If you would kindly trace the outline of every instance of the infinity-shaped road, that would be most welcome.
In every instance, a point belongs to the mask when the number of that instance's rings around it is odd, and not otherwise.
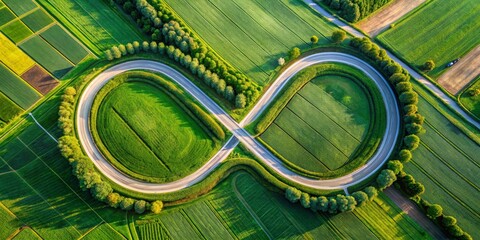
[[[97,168],[106,176],[119,185],[127,189],[144,193],[162,193],[173,192],[191,186],[207,177],[221,162],[225,160],[239,142],[243,143],[248,149],[269,167],[284,177],[302,185],[317,189],[344,189],[364,180],[381,168],[393,151],[399,134],[400,116],[398,105],[394,92],[379,72],[365,62],[353,56],[347,54],[334,52],[325,52],[307,56],[298,60],[286,69],[273,83],[244,119],[238,123],[201,90],[182,74],[165,64],[158,62],[146,60],[137,60],[121,63],[106,70],[93,79],[85,89],[79,100],[76,115],[77,132],[82,146]],[[374,81],[382,96],[386,109],[386,131],[381,143],[371,159],[364,165],[350,174],[335,179],[321,180],[308,178],[293,172],[284,166],[282,162],[251,136],[243,127],[254,121],[268,106],[290,79],[301,70],[311,65],[326,62],[332,62],[343,63],[358,68]],[[130,70],[147,70],[161,73],[167,76],[177,83],[196,99],[226,127],[233,135],[221,149],[206,164],[190,175],[176,181],[162,184],[144,182],[126,175],[115,168],[103,157],[96,145],[91,134],[89,121],[93,100],[100,89],[111,79],[117,75]]]

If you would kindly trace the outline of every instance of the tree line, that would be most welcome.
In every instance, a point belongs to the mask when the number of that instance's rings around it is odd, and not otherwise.
[[[375,11],[391,1],[392,0],[313,0],[318,3],[324,2],[323,4],[333,10],[337,13],[343,18],[348,21],[354,23],[366,17]]]
[[[182,65],[188,69],[195,75],[201,75],[200,78],[208,78],[213,86],[214,90],[226,99],[235,104],[236,108],[243,108],[256,100],[263,89],[242,73],[235,69],[227,63],[220,57],[209,47],[202,43],[188,27],[171,11],[164,5],[162,1],[156,0],[149,1],[143,0],[114,0],[128,14],[129,14],[145,34],[149,35],[153,41],[147,46],[148,42],[141,45],[132,43],[130,48],[128,43],[125,49],[118,47],[121,54],[126,53],[138,53],[140,49],[146,50],[152,48],[151,44],[156,45],[158,49],[160,45],[165,46],[165,52],[171,58],[178,62],[181,60],[186,63]],[[106,53],[107,58],[111,59],[121,57],[116,50],[114,53],[112,48],[111,53]]]

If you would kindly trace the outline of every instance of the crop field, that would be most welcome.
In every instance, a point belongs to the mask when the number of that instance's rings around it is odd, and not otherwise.
[[[21,108],[12,101],[1,92],[0,93],[0,118],[3,122],[7,122],[14,117],[19,114],[24,110]]]
[[[14,14],[6,7],[0,7],[0,26],[1,26],[15,19],[16,18]]]
[[[370,122],[370,110],[369,99],[363,88],[347,77],[331,75],[325,75],[316,78],[309,82],[295,95],[269,128],[261,135],[262,139],[284,157],[301,168],[316,172],[324,172],[337,169],[349,161],[364,138]]]
[[[74,65],[66,59],[54,48],[46,42],[39,36],[35,36],[22,43],[19,47],[26,52],[36,61],[51,73],[54,77],[60,78],[64,76]]]
[[[36,64],[35,66],[29,69],[28,71],[21,75],[22,80],[23,79],[33,87],[39,92],[44,95],[51,91],[51,90],[57,86],[59,82],[56,80],[50,75],[40,67]]]
[[[330,239],[345,238],[366,238],[370,239],[396,237],[404,239],[416,239],[425,237],[423,230],[413,221],[390,202],[385,196],[381,195],[365,209],[361,209],[350,213],[341,214],[333,217],[314,213],[297,204],[293,205],[284,198],[282,194],[271,192],[264,187],[250,175],[243,172],[234,174],[221,184],[205,197],[187,205],[167,210],[158,217],[152,216],[139,217],[136,221],[139,235],[149,237],[155,232],[168,236],[172,239],[192,239],[197,238],[220,239],[271,239],[314,238],[320,236]],[[379,224],[380,220],[386,224]]]
[[[21,222],[17,219],[15,215],[14,215],[0,203],[0,220],[2,223],[2,228],[0,228],[0,238],[2,239],[6,239],[21,227]]]
[[[480,89],[480,77],[478,77],[478,78],[474,80],[474,84],[473,84],[467,89],[463,92],[461,94],[459,98],[460,103],[471,113],[480,119],[480,94],[476,96],[471,96],[470,91],[474,91],[476,89]]]
[[[216,0],[212,1],[203,0],[199,1],[175,0],[167,0],[168,3],[185,21],[192,28],[219,54],[234,66],[261,85],[267,84],[268,78],[277,65],[278,57],[286,57],[288,51],[295,46],[306,50],[310,45],[310,37],[315,34],[320,38],[319,43],[327,43],[327,39],[336,28],[331,24],[319,17],[310,9],[299,0],[259,1],[245,1],[241,0],[227,1]]]
[[[414,176],[417,181],[422,182],[425,186],[426,190],[422,197],[431,202],[441,204],[444,209],[444,214],[454,216],[458,219],[460,226],[470,233],[474,238],[479,237],[476,229],[480,222],[480,214],[476,205],[480,196],[479,186],[477,180],[480,169],[480,158],[478,154],[479,145],[467,136],[440,113],[435,106],[439,103],[432,100],[426,96],[424,90],[417,88],[417,92],[422,96],[419,103],[419,108],[422,114],[426,116],[426,134],[421,137],[422,143],[419,149],[414,152],[414,161],[405,165],[406,171]]]
[[[36,3],[32,0],[20,0],[22,1],[14,0],[1,0],[18,16],[22,15],[36,8],[38,8],[37,7]]]
[[[25,39],[33,34],[33,32],[21,21],[17,19],[17,20],[11,22],[1,27],[0,30],[3,33],[10,39],[14,42],[18,43]]]
[[[0,63],[0,79],[2,79],[2,83],[0,86],[0,91],[2,92],[22,108],[26,109],[36,102],[40,97],[40,95],[21,79],[12,72],[6,67]]]
[[[54,22],[54,21],[43,9],[39,8],[30,14],[25,16],[21,19],[32,31],[36,32],[42,29],[50,24]]]
[[[4,63],[10,69],[17,74],[20,75],[32,67],[35,63],[34,61],[6,37],[0,33],[0,47],[3,51],[0,51],[0,61]]]
[[[445,70],[445,65],[449,62],[464,55],[480,43],[480,14],[480,6],[476,0],[466,0],[458,2],[450,1],[435,0],[429,2],[418,10],[412,13],[393,28],[386,31],[378,36],[378,39],[396,52],[409,63],[416,66],[422,65],[426,60],[433,59],[437,67],[427,74],[436,78]]]
[[[112,228],[113,227],[108,224],[104,223],[94,229],[82,238],[84,240],[102,240],[121,239],[125,239],[125,237]]]
[[[157,181],[171,181],[185,176],[199,168],[206,161],[219,149],[218,145],[189,113],[185,111],[177,101],[156,86],[142,82],[127,82],[114,89],[103,99],[98,111],[97,128],[101,141],[120,165],[124,166],[121,170],[125,169],[136,176],[142,175]]]
[[[37,239],[39,240],[43,239],[41,238],[30,228],[24,228],[16,235],[15,235],[14,239],[17,240],[33,240]]]
[[[54,25],[45,31],[40,34],[42,38],[43,38],[51,45],[63,54],[68,59],[75,64],[77,64],[88,55],[88,52],[73,38],[67,33],[58,25]]]
[[[128,22],[125,17],[114,11],[105,1],[55,0],[39,0],[38,2],[50,12],[80,40],[92,50],[95,54],[100,55],[102,51],[120,43],[124,43],[143,40],[144,36],[136,27],[133,22]]]

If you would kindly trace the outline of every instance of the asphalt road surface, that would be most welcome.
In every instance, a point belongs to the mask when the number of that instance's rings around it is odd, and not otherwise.
[[[324,52],[311,55],[298,60],[282,73],[273,83],[245,118],[239,124],[232,118],[219,106],[201,90],[188,79],[176,70],[162,63],[148,60],[137,60],[121,63],[106,70],[92,80],[83,92],[78,103],[76,119],[79,140],[87,154],[99,170],[117,184],[134,191],[146,193],[160,193],[173,192],[193,185],[208,176],[222,161],[226,159],[238,143],[242,143],[266,165],[284,177],[302,185],[317,189],[344,189],[364,180],[381,168],[392,152],[399,134],[400,116],[397,102],[393,91],[380,73],[363,61],[348,54],[332,52]],[[361,70],[374,81],[382,96],[386,109],[386,131],[381,143],[371,159],[364,165],[350,174],[335,179],[321,180],[308,178],[293,172],[284,166],[282,162],[251,136],[243,127],[254,121],[258,117],[292,77],[301,70],[311,65],[326,62],[336,62],[350,65]],[[94,142],[89,126],[91,107],[96,94],[108,81],[117,75],[130,70],[148,70],[161,73],[167,76],[177,83],[195,98],[225,126],[233,135],[221,149],[206,164],[190,175],[176,181],[167,183],[148,183],[130,177],[124,174],[111,165],[102,155]]]

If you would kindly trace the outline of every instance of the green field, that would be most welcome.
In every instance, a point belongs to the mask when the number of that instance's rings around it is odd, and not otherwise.
[[[86,49],[63,29],[60,26],[56,24],[40,34],[42,38],[43,38],[51,45],[60,52],[73,63],[77,64],[86,57],[88,53]]]
[[[479,77],[472,81],[475,83],[473,84],[463,91],[459,97],[459,101],[468,111],[479,119],[480,119],[480,94],[476,96],[471,96],[469,91],[473,91],[477,89],[480,89],[480,77]]]
[[[21,108],[7,97],[1,92],[0,93],[0,120],[1,120],[6,123],[14,117],[19,114],[24,110]]]
[[[141,237],[145,236],[149,238],[155,233],[159,233],[172,239],[195,239],[199,238],[216,239],[294,239],[302,238],[313,239],[320,237],[327,239],[383,239],[395,237],[401,239],[423,239],[427,237],[419,226],[395,206],[383,194],[377,199],[364,209],[360,209],[353,212],[332,216],[317,214],[303,208],[298,204],[293,205],[284,198],[282,194],[269,191],[258,182],[250,175],[243,172],[234,174],[221,184],[205,197],[188,204],[168,209],[159,216],[140,216],[136,221],[137,231]]]
[[[54,22],[54,20],[42,9],[40,8],[27,15],[21,19],[31,30],[35,32],[40,30],[45,27]]]
[[[0,221],[2,222],[2,226],[0,229],[0,239],[6,239],[19,229],[21,225],[21,222],[0,203]]]
[[[37,239],[39,240],[43,239],[41,238],[30,228],[25,228],[19,232],[13,239],[16,240],[33,240]]]
[[[33,0],[1,0],[18,16],[22,15],[38,7]]]
[[[28,108],[36,102],[40,97],[40,95],[26,83],[12,72],[4,65],[0,63],[0,80],[1,78],[0,91],[2,92],[17,104],[24,109]]]
[[[26,52],[36,61],[46,69],[53,75],[57,78],[61,78],[69,71],[73,68],[73,65],[66,59],[54,48],[46,42],[39,36],[35,36],[22,43],[19,47]]]
[[[126,44],[127,42],[140,41],[144,39],[143,35],[132,22],[128,22],[127,18],[121,15],[116,11],[105,1],[91,1],[69,0],[39,0],[38,2],[42,5],[79,39],[95,53],[100,56],[102,51],[120,43]]]
[[[426,129],[426,134],[421,136],[422,143],[419,149],[414,152],[414,161],[405,165],[406,172],[411,173],[417,181],[422,182],[425,186],[426,190],[422,197],[432,203],[437,203],[442,205],[444,209],[444,214],[455,216],[458,220],[461,227],[472,235],[474,239],[479,237],[477,227],[480,223],[480,214],[476,205],[480,196],[480,186],[478,183],[478,173],[480,170],[480,156],[478,155],[479,145],[474,141],[465,135],[458,127],[450,122],[444,115],[450,116],[451,112],[443,107],[439,100],[434,99],[425,93],[425,91],[417,86],[416,90],[421,96],[419,104],[419,108],[422,114],[426,116],[426,122],[424,126]],[[439,112],[438,109],[445,111],[447,114]],[[472,133],[479,135],[478,131]]]
[[[445,65],[451,61],[464,55],[480,43],[480,14],[480,5],[477,0],[450,1],[436,0],[428,2],[418,10],[413,12],[395,26],[379,35],[378,39],[394,51],[412,65],[419,66],[429,59],[433,59],[437,67],[427,74],[433,77],[438,77],[445,69]]]
[[[6,7],[0,7],[0,27],[16,18],[16,16]]]
[[[17,20],[11,22],[1,27],[0,30],[3,33],[11,40],[16,43],[18,43],[25,39],[33,34],[33,33],[24,23],[17,19]]]
[[[119,168],[132,176],[143,176],[151,181],[162,182],[172,181],[183,177],[193,172],[203,165],[220,147],[216,144],[195,118],[180,105],[177,100],[152,83],[135,81],[124,83],[110,91],[102,101],[97,114],[97,130],[101,140],[115,160],[109,158],[113,162],[125,167]]]
[[[94,229],[81,239],[86,240],[108,240],[125,239],[125,237],[123,236],[115,230],[108,224],[104,223]]]
[[[239,0],[229,1],[216,0],[212,1],[202,0],[198,1],[176,0],[167,0],[168,3],[185,21],[197,33],[218,53],[235,67],[242,71],[253,80],[262,85],[266,85],[269,76],[276,67],[278,58],[286,56],[288,51],[294,47],[308,48],[311,36],[316,35],[320,38],[319,43],[329,43],[328,36],[335,30],[334,26],[321,18],[312,10],[299,0],[259,1],[254,0],[250,1]]]

